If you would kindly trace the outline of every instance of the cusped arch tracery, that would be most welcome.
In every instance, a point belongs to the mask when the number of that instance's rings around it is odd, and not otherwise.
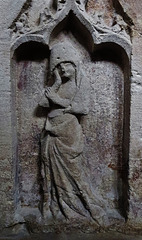
[[[47,45],[49,47],[51,43],[53,38],[55,38],[58,34],[60,32],[64,29],[68,29],[72,31],[78,38],[83,43],[90,53],[94,53],[93,52],[97,45],[100,46],[100,44],[105,43],[115,43],[121,47],[125,51],[128,56],[129,60],[130,59],[131,53],[131,43],[125,38],[117,34],[112,32],[111,30],[109,31],[91,24],[89,20],[86,12],[85,9],[83,10],[78,7],[80,5],[79,1],[64,1],[63,5],[63,9],[60,10],[62,11],[57,11],[53,19],[53,21],[51,21],[46,24],[45,25],[36,27],[36,30],[25,34],[17,39],[12,46],[12,51],[13,51],[22,44],[22,43],[31,41],[40,42]],[[85,4],[85,1],[81,1],[81,4]]]

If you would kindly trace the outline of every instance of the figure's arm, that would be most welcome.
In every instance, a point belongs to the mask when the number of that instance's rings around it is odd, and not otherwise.
[[[54,71],[54,75],[55,81],[52,87],[47,87],[45,90],[45,92],[39,103],[39,106],[45,107],[49,107],[50,103],[49,105],[49,100],[50,98],[47,93],[49,90],[50,89],[52,89],[52,92],[57,92],[60,86],[62,81],[61,82],[61,78],[60,76],[57,67]]]
[[[47,98],[51,100],[54,104],[56,104],[60,105],[60,106],[65,108],[69,106],[71,101],[67,99],[63,99],[56,93],[52,87],[48,87],[45,91],[45,94]]]
[[[52,90],[56,92],[57,92],[62,83],[62,82],[59,72],[57,68],[55,68],[54,73],[53,71],[55,81],[53,85],[52,86]]]
[[[77,103],[75,103],[74,102],[69,105],[69,106],[64,109],[64,113],[69,113],[83,115],[87,115],[89,111],[89,108],[85,106],[84,107],[82,103],[81,105]]]

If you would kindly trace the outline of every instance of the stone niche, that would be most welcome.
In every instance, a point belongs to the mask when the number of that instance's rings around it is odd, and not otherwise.
[[[131,26],[129,19],[125,19],[122,11],[117,11],[111,1],[106,1],[105,9],[102,0],[98,4],[92,1],[60,0],[52,1],[35,1],[26,3],[11,26],[12,38],[11,55],[12,109],[12,120],[15,126],[12,130],[14,181],[14,202],[13,225],[24,224],[26,228],[32,232],[48,232],[58,230],[63,231],[84,228],[84,231],[103,231],[111,228],[118,229],[124,229],[129,213],[129,185],[128,181],[129,167],[129,136],[130,114],[131,34]]]

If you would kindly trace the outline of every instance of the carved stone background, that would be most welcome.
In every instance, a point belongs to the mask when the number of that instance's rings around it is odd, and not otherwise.
[[[83,155],[87,178],[93,193],[102,198],[110,221],[102,224],[106,229],[113,226],[114,230],[118,228],[122,231],[136,230],[141,229],[142,210],[141,203],[142,198],[141,193],[141,87],[141,23],[140,16],[142,7],[138,1],[118,1],[102,0],[98,2],[94,0],[84,1],[75,1],[77,11],[70,14],[70,18],[64,21],[60,12],[66,13],[64,9],[67,3],[67,11],[70,5],[67,0],[64,7],[64,1],[54,2],[55,8],[50,7],[52,1],[7,1],[1,3],[2,13],[0,29],[2,33],[0,43],[1,59],[1,106],[0,110],[1,120],[1,129],[0,178],[1,182],[0,189],[1,196],[0,201],[0,213],[1,229],[23,223],[30,224],[31,229],[35,230],[37,226],[42,230],[48,231],[58,227],[41,215],[44,211],[44,206],[48,198],[48,192],[44,194],[44,181],[40,156],[40,136],[43,129],[47,115],[47,111],[38,105],[48,83],[50,50],[55,43],[69,41],[77,51],[81,64],[81,68],[85,74],[88,90],[89,108],[89,114],[81,116],[80,121],[84,136],[84,148]],[[71,229],[69,220],[66,225]],[[75,221],[72,227],[77,226]],[[53,34],[49,35],[55,27]],[[87,221],[83,225],[88,226]],[[102,41],[105,44],[99,45]],[[86,11],[84,7],[86,2]]]

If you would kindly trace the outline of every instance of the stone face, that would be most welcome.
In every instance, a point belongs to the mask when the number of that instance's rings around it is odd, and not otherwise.
[[[142,229],[141,183],[142,179],[141,152],[141,74],[141,35],[142,23],[140,17],[142,7],[140,1],[115,1],[107,0],[95,1],[91,0],[41,1],[34,0],[13,2],[9,0],[0,2],[2,13],[0,20],[1,35],[0,40],[1,64],[0,79],[1,83],[0,124],[1,131],[0,158],[0,230],[8,229],[14,234],[25,232],[28,237],[28,231],[34,232],[69,231],[83,228],[85,232],[94,232],[112,229],[124,232],[138,231]]]

